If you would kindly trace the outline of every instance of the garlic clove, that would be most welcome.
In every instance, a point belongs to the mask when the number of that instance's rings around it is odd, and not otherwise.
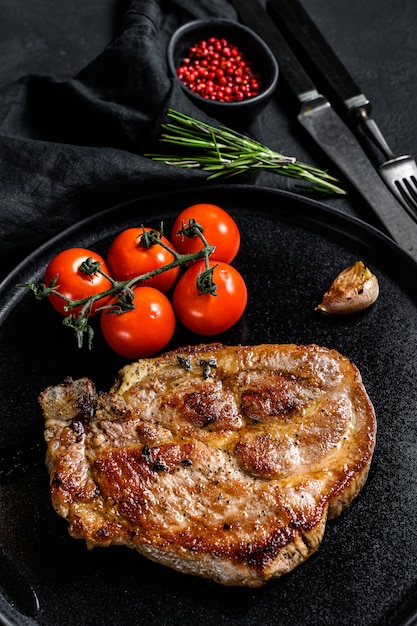
[[[367,308],[375,302],[379,294],[379,285],[378,280],[374,274],[366,267],[362,261],[357,261],[356,263],[342,271],[334,280],[328,290],[324,295],[321,303],[314,309],[325,314],[348,314],[358,312]]]

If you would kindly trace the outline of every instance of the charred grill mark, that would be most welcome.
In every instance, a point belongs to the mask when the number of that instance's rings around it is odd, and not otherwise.
[[[282,455],[279,454],[279,448],[274,442],[270,435],[267,433],[263,435],[250,437],[238,442],[235,449],[236,456],[244,469],[254,475],[267,478],[271,478],[283,472]]]
[[[130,418],[131,417],[137,417],[140,411],[134,411],[132,407],[121,397],[113,393],[109,393],[107,394],[99,394],[97,399],[95,408],[96,410],[96,415],[102,418],[110,419],[113,421],[118,420],[122,421]]]
[[[146,443],[143,446],[141,455],[144,460],[146,464],[148,464],[152,471],[157,472],[164,472],[169,471],[169,467],[165,463],[158,459],[154,459],[152,451]]]
[[[241,418],[238,412],[233,396],[223,388],[214,386],[204,387],[196,391],[186,394],[183,400],[182,412],[182,416],[191,423],[195,427],[205,428],[211,426],[217,429],[228,429],[238,427],[241,423]]]
[[[145,461],[146,462],[148,463],[150,460],[150,449],[148,445],[146,444],[144,444],[142,448],[142,450],[141,454]]]
[[[76,405],[78,411],[77,418],[79,421],[85,424],[88,424],[94,419],[96,406],[95,398],[89,393],[87,393],[77,398]]]
[[[151,469],[155,472],[165,472],[169,471],[169,467],[163,463],[158,461],[151,463]]]
[[[199,392],[193,392],[187,395],[184,408],[186,417],[196,426],[204,427],[211,423],[213,423],[219,415],[218,408],[216,401],[216,396],[213,392],[203,390]],[[215,412],[217,409],[217,415]]]
[[[109,536],[109,529],[105,527],[102,527],[98,529],[95,534],[97,540],[99,541],[106,540]]]
[[[51,493],[58,497],[58,496],[68,502],[86,501],[93,500],[100,495],[100,488],[91,481],[80,482],[76,477],[69,475],[63,471],[58,471],[52,476],[50,485],[51,489]]]
[[[209,416],[208,416],[206,420],[202,425],[203,427],[207,427],[208,426],[212,423],[215,422],[216,418],[215,416],[211,415]]]
[[[272,533],[266,542],[257,542],[251,543],[246,546],[246,553],[244,557],[250,567],[252,567],[262,571],[267,567],[270,562],[274,560],[284,547],[294,541],[295,533],[293,529],[288,526],[285,528],[279,528]]]
[[[52,488],[55,489],[60,489],[62,482],[61,477],[56,472],[52,478],[50,483]]]
[[[213,528],[210,534],[187,531],[178,532],[177,540],[183,548],[199,554],[210,554],[220,558],[227,558],[236,563],[245,564],[252,569],[262,572],[280,554],[283,549],[294,541],[297,531],[290,525],[280,525],[263,539],[246,542],[242,542],[234,540],[235,528],[238,533],[239,523],[223,522],[217,528]],[[226,538],[230,536],[230,540]]]
[[[242,394],[241,403],[241,410],[243,415],[256,423],[276,417],[285,418],[295,411],[299,408],[299,402],[294,393],[285,392],[281,389],[273,388],[250,389]]]

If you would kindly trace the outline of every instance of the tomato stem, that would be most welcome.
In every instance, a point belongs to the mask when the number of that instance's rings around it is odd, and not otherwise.
[[[118,300],[111,304],[105,304],[96,310],[110,309],[115,313],[122,313],[133,308],[134,293],[133,289],[151,278],[175,268],[204,258],[206,269],[202,274],[210,273],[209,257],[215,251],[215,246],[210,245],[204,236],[202,227],[194,220],[190,220],[189,225],[188,237],[198,236],[203,244],[203,249],[192,253],[180,254],[162,240],[162,223],[160,231],[152,230],[146,233],[146,238],[143,244],[147,247],[158,244],[168,250],[174,257],[171,262],[148,272],[127,280],[121,281],[116,280],[102,269],[100,263],[89,257],[80,265],[80,271],[88,275],[99,273],[112,283],[108,289],[78,300],[72,300],[59,291],[58,276],[54,278],[48,286],[42,283],[36,284],[30,283],[18,286],[31,289],[37,299],[42,299],[53,294],[66,301],[64,311],[69,313],[63,320],[64,325],[75,330],[78,346],[82,346],[84,336],[86,333],[89,347],[92,345],[93,331],[88,321],[94,302],[116,295]],[[198,279],[197,286],[203,293],[211,293],[215,295],[216,286],[209,275],[200,288]],[[76,316],[70,311],[81,306],[80,310]],[[142,246],[143,234],[138,244]]]
[[[96,271],[109,280],[113,285],[106,290],[79,300],[71,300],[54,289],[49,292],[62,297],[68,302],[65,308],[68,311],[74,308],[84,305],[90,305],[94,302],[112,295],[119,294],[126,290],[131,290],[146,281],[162,273],[199,259],[208,259],[214,250],[214,246],[207,245],[197,252],[186,254],[179,254],[173,251],[174,256],[174,260],[168,264],[162,266],[144,274],[139,275],[131,279],[123,281],[118,281],[114,279],[99,267]]]

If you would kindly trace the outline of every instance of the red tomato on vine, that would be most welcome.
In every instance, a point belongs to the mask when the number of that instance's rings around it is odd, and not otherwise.
[[[117,353],[124,357],[131,359],[144,358],[161,350],[168,344],[174,333],[176,323],[175,316],[171,303],[161,291],[149,286],[141,286],[134,289],[134,309],[119,313],[114,312],[110,309],[103,311],[100,319],[103,336],[111,348]]]
[[[174,255],[159,243],[148,245],[146,234],[152,232],[152,228],[134,227],[125,230],[118,234],[110,246],[107,256],[107,262],[113,278],[120,281],[130,280],[140,275],[145,274],[168,264],[174,260]],[[168,291],[177,279],[179,272],[179,267],[175,267],[145,281],[141,284],[153,287],[164,292]],[[162,235],[160,240],[171,249],[172,245],[167,238]]]
[[[183,210],[176,219],[173,225],[171,233],[171,240],[178,251],[183,254],[199,251],[203,248],[203,244],[199,237],[190,238],[179,233],[184,225],[187,227],[191,218],[201,225],[203,230],[203,235],[209,244],[215,246],[215,250],[211,255],[210,259],[230,263],[235,258],[240,246],[240,233],[237,225],[234,219],[225,210],[218,206],[213,204],[202,203],[193,205]]]
[[[243,278],[235,268],[226,263],[209,261],[210,268],[214,268],[212,272],[212,280],[216,287],[215,295],[208,293],[202,293],[197,286],[197,280],[205,268],[205,262],[197,262],[188,269],[179,280],[174,290],[173,299],[174,309],[179,319],[189,330],[202,335],[214,335],[224,332],[237,322],[244,312],[247,302],[247,289]]]
[[[47,288],[56,280],[56,290],[70,300],[77,301],[103,292],[111,287],[111,282],[97,271],[91,274],[86,273],[82,271],[83,263],[89,259],[100,264],[100,268],[109,276],[109,271],[104,259],[93,251],[83,248],[71,248],[59,252],[51,261],[47,267],[44,276],[44,282]],[[73,314],[77,315],[80,310],[81,306],[66,311],[64,307],[68,304],[65,299],[51,293],[48,298],[56,310],[63,315]],[[103,298],[93,303],[91,308],[90,315],[94,315],[98,308],[106,304],[109,298]]]

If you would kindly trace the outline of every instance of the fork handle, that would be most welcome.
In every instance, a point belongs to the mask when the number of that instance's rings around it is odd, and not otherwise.
[[[395,157],[374,120],[370,118],[371,112],[371,103],[361,90],[304,8],[298,0],[268,0],[268,8],[271,16],[288,39],[289,43],[302,49],[306,66],[312,65],[311,71],[316,73],[317,78],[324,79],[326,86],[341,102],[349,121],[361,126],[366,135],[388,160]]]
[[[391,160],[396,157],[387,143],[382,133],[377,125],[373,119],[368,117],[364,117],[362,121],[362,128],[368,137],[374,144],[384,155],[387,160]]]

